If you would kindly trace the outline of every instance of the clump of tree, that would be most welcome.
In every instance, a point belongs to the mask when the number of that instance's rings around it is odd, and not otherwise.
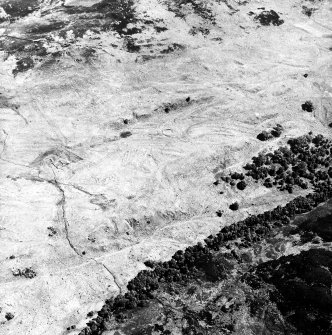
[[[133,134],[129,131],[125,131],[120,133],[120,138],[126,138],[131,136]]]
[[[257,135],[257,139],[261,141],[266,141],[273,138],[272,134],[265,130],[263,131]]]
[[[228,207],[233,211],[235,211],[239,209],[239,205],[238,202],[235,202],[233,203]]]
[[[307,101],[301,105],[303,111],[312,112],[313,112],[314,108],[313,104],[312,102],[308,100],[309,101]]]
[[[37,273],[30,267],[28,268],[20,269],[16,269],[12,270],[12,273],[14,276],[18,276],[27,278],[31,279],[35,277],[36,277]]]
[[[312,187],[317,187],[322,181],[329,179],[329,168],[331,164],[331,160],[332,144],[330,140],[326,139],[321,135],[313,136],[310,134],[296,138],[290,139],[287,146],[281,147],[273,152],[265,154],[261,154],[252,158],[252,162],[244,166],[247,176],[252,178],[256,181],[263,180],[263,185],[269,188],[275,186],[281,190],[286,190],[292,194],[295,185],[303,189],[307,189],[311,183]]]
[[[127,284],[128,291],[124,294],[107,300],[97,316],[88,322],[86,328],[81,331],[79,335],[101,335],[106,328],[107,321],[113,316],[118,320],[124,320],[126,312],[137,308],[147,308],[160,286],[166,284],[171,286],[177,283],[186,283],[190,279],[197,278],[202,270],[210,280],[222,280],[232,267],[230,263],[215,259],[214,253],[236,241],[238,249],[247,248],[269,236],[273,230],[289,224],[296,215],[306,213],[332,197],[332,184],[331,180],[332,170],[330,166],[331,142],[320,135],[315,136],[309,135],[289,140],[288,146],[279,148],[275,152],[257,156],[246,168],[248,176],[259,178],[261,174],[265,176],[265,182],[273,184],[282,180],[285,188],[292,187],[297,183],[300,176],[305,176],[314,186],[314,192],[310,193],[305,196],[299,196],[284,206],[278,206],[272,210],[256,215],[250,216],[243,220],[231,225],[224,227],[215,235],[209,235],[202,243],[198,243],[183,250],[178,250],[168,262],[145,262],[150,270],[143,270]],[[230,252],[230,256],[237,257]],[[212,265],[208,268],[206,264]]]
[[[14,318],[14,314],[10,312],[7,312],[5,315],[6,320],[9,321],[13,319]]]
[[[266,141],[273,138],[278,137],[280,137],[284,129],[283,128],[280,124],[277,124],[276,126],[271,129],[273,130],[267,131],[265,130],[258,134],[257,137],[260,141]]]
[[[273,10],[269,10],[271,11],[264,10],[259,14],[254,17],[255,20],[260,22],[260,24],[266,26],[271,25],[278,26],[283,24],[284,22],[284,20],[280,19],[280,16]]]
[[[241,181],[237,183],[237,188],[240,190],[244,190],[245,189],[247,185],[245,181],[243,180],[241,180]]]

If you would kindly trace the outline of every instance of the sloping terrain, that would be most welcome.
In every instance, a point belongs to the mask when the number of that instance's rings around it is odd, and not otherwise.
[[[216,234],[208,236],[204,241],[175,252],[170,261],[156,262],[149,260],[144,263],[150,269],[141,271],[127,284],[127,292],[106,300],[102,308],[96,314],[92,311],[86,316],[93,317],[79,335],[117,334],[258,334],[312,334],[321,335],[330,334],[332,330],[331,295],[331,248],[330,237],[326,232],[330,226],[331,201],[321,205],[332,197],[332,178],[331,157],[325,154],[332,151],[332,142],[320,135],[314,137],[310,134],[288,140],[287,146],[252,158],[253,163],[245,166],[246,174],[231,173],[232,181],[242,179],[236,186],[243,191],[248,177],[258,181],[273,178],[273,184],[285,184],[285,188],[292,194],[294,185],[305,189],[313,188],[306,196],[298,196],[286,204],[257,215],[252,215],[243,220],[223,228]],[[235,211],[239,203],[233,203],[230,208]],[[265,181],[263,186],[270,188],[270,184]],[[262,176],[266,170],[271,177]],[[67,330],[76,329],[75,324]],[[271,166],[278,167],[275,173]],[[254,171],[258,177],[252,177]]]
[[[70,325],[77,325],[71,332],[78,334],[86,325],[88,312],[100,310],[106,299],[125,292],[128,283],[144,266],[145,260],[168,261],[176,251],[203,240],[223,227],[282,205],[313,190],[294,186],[292,193],[249,180],[243,192],[226,182],[214,184],[219,177],[240,169],[259,152],[268,152],[286,144],[289,138],[313,132],[331,138],[332,48],[331,5],[329,1],[143,0],[136,1],[50,0],[44,1],[2,0],[0,14],[1,81],[0,90],[1,123],[0,142],[0,334],[63,334]],[[279,136],[262,141],[256,137],[262,132],[272,133],[277,123],[283,127]],[[233,212],[229,207],[234,202],[239,202],[239,209]]]

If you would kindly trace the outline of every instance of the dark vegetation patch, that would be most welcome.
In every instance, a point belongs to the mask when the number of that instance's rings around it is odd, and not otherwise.
[[[67,25],[67,23],[62,21],[51,21],[51,22],[43,24],[36,24],[27,28],[26,33],[37,36],[47,34],[51,32],[57,31],[63,28]]]
[[[0,40],[0,50],[5,51],[9,55],[21,52],[23,52],[26,46],[32,43],[31,42],[30,40],[13,38],[7,38],[1,37]]]
[[[270,25],[279,26],[283,24],[284,22],[284,20],[280,19],[280,17],[274,10],[266,11],[264,10],[259,14],[254,17],[255,20],[260,22],[261,25],[266,26]]]
[[[3,1],[0,5],[10,17],[10,21],[14,21],[15,19],[23,17],[28,15],[36,11],[40,8],[40,1],[36,0],[5,0],[7,1]]]
[[[70,32],[77,38],[82,38],[89,29],[96,34],[109,31],[116,32],[123,41],[123,48],[127,51],[133,53],[139,52],[141,48],[134,35],[141,33],[148,26],[154,28],[157,34],[167,30],[161,19],[152,20],[137,17],[135,0],[119,0],[115,1],[103,0],[89,7],[79,6],[66,6],[64,5],[54,8],[53,12],[43,12],[42,14],[45,19],[39,25],[38,23],[25,27],[24,35],[21,37],[7,36],[2,36],[0,43],[0,48],[10,55],[14,54],[20,59],[24,59],[29,57],[37,61],[33,56],[44,57],[50,57],[43,45],[44,42],[54,42],[59,44],[64,51],[73,43],[67,40],[67,33]],[[35,4],[39,5],[39,1],[6,1],[4,7],[6,11],[15,17],[20,17],[34,11],[40,7],[32,5]],[[49,22],[45,21],[49,15],[55,11],[60,11],[64,17],[62,21],[51,19]],[[25,67],[22,61],[14,72],[16,74],[32,67],[30,62],[28,67]],[[95,59],[92,54],[87,55],[81,55],[88,63]],[[63,38],[64,40],[54,40],[53,34]],[[53,63],[49,62],[48,66]],[[172,51],[170,47],[169,52]]]
[[[223,215],[223,211],[219,210],[217,211],[216,212],[217,216],[220,217]]]
[[[20,31],[21,37],[3,35],[0,40],[0,49],[4,50],[7,55],[14,55],[20,60],[18,65],[13,71],[14,75],[27,70],[33,68],[32,59],[34,63],[41,62],[47,62],[44,68],[49,67],[55,64],[58,60],[52,59],[53,55],[48,52],[43,45],[46,42],[59,44],[64,53],[73,44],[72,40],[67,40],[67,33],[70,32],[76,38],[83,38],[88,30],[93,32],[97,35],[102,32],[116,32],[123,42],[122,48],[128,52],[133,53],[139,53],[142,48],[136,35],[141,33],[146,29],[153,28],[157,34],[168,30],[162,19],[151,19],[146,12],[144,17],[137,17],[136,4],[134,0],[119,0],[115,1],[103,0],[89,7],[79,6],[67,6],[63,4],[56,7],[51,11],[46,11],[42,12],[43,20],[40,24],[36,23],[24,27],[25,31]],[[7,1],[5,7],[10,7],[10,13],[16,17],[27,14],[39,8],[40,1]],[[168,46],[157,55],[142,55],[142,61],[148,61],[169,53],[185,50],[184,46],[175,43]],[[91,53],[88,55],[84,49],[82,56],[88,64],[95,60],[96,55]],[[57,11],[61,13],[62,21],[51,18],[47,21],[49,15]],[[82,59],[79,57],[74,60],[81,63]],[[54,35],[62,38],[55,40]],[[208,32],[202,30],[203,35]],[[30,5],[34,3],[39,5],[38,6]],[[28,65],[25,62],[30,58]]]
[[[140,46],[136,44],[134,39],[130,37],[127,37],[125,40],[125,46],[127,51],[131,53],[136,53],[140,51],[141,49],[141,47]]]
[[[233,211],[235,211],[239,209],[239,205],[238,202],[235,202],[233,203],[228,207]]]
[[[46,50],[43,45],[42,41],[34,41],[30,39],[23,38],[19,38],[12,36],[4,37],[0,37],[0,49],[6,52],[7,55],[17,55],[21,58],[28,57],[32,55],[41,56],[46,55]]]
[[[87,22],[91,21],[91,19],[96,19],[97,28],[101,28],[103,31],[112,30],[116,31],[120,36],[129,35],[136,33],[136,32],[129,30],[128,32],[126,29],[127,25],[131,23],[134,24],[138,22],[134,6],[135,4],[133,0],[121,0],[113,1],[107,0],[103,0],[89,7],[71,6],[64,7],[65,12],[70,15],[75,15],[81,19],[80,25],[83,25]]]
[[[313,112],[314,108],[313,103],[310,101],[306,101],[305,103],[301,105],[303,111],[312,112]]]
[[[299,196],[284,206],[278,206],[272,210],[256,215],[252,215],[241,221],[223,228],[215,235],[210,235],[201,243],[176,252],[170,261],[162,262],[155,262],[149,261],[145,263],[150,269],[139,272],[137,276],[130,281],[127,286],[127,293],[107,300],[97,317],[88,322],[87,327],[81,331],[80,335],[88,334],[92,335],[101,334],[108,327],[108,323],[115,319],[121,322],[132,318],[133,312],[138,313],[149,306],[154,308],[157,298],[160,303],[160,292],[166,292],[170,295],[178,296],[181,285],[186,287],[194,281],[199,282],[204,278],[209,281],[223,281],[236,264],[246,259],[241,257],[236,251],[246,250],[275,233],[283,227],[287,227],[291,221],[297,215],[309,212],[323,202],[331,198],[332,194],[332,185],[330,178],[325,179],[322,174],[317,174],[318,178],[314,191],[305,196]],[[320,149],[331,142],[319,135],[315,137],[310,135],[289,140],[290,148],[287,152],[294,158],[303,153],[308,146],[315,149]],[[307,289],[298,288],[298,283],[290,278],[285,293],[293,289],[299,294],[309,294],[299,299],[304,304],[310,302],[309,309],[313,303],[315,308],[324,305],[317,300],[323,299],[324,304],[330,306],[331,301],[326,289],[321,287],[322,279],[318,279],[318,285],[314,293],[318,295],[312,300]],[[190,316],[182,333],[187,334],[198,334],[195,330],[200,329],[202,323],[197,323],[198,314],[188,310]],[[203,310],[205,322],[214,322],[214,315],[211,311]],[[223,323],[222,329],[234,330],[234,323]],[[319,320],[327,325],[326,312]],[[317,159],[322,159],[325,155],[325,149],[323,157],[321,151],[317,152]],[[310,279],[305,277],[306,283],[316,283],[314,278]],[[291,265],[285,272],[293,274]],[[330,277],[326,277],[326,287],[330,284]],[[296,320],[289,320],[295,325],[301,327]],[[310,261],[303,261],[304,266],[311,265]],[[274,283],[273,277],[267,277],[267,281]],[[239,179],[244,177],[240,174],[234,176]],[[256,280],[252,280],[249,284],[254,285]],[[256,279],[258,289],[260,284]],[[318,332],[310,334],[324,334]],[[307,271],[308,275],[313,271]],[[138,335],[145,332],[137,332]],[[176,309],[180,307],[171,307]]]
[[[57,234],[57,232],[55,228],[51,226],[47,228],[48,230],[48,236],[51,237]]]
[[[60,57],[62,56],[62,52],[55,52],[51,54],[50,54],[48,59],[44,60],[44,62],[39,66],[43,69],[49,69],[56,64],[60,62]]]
[[[214,26],[216,23],[215,16],[210,5],[207,1],[201,0],[170,0],[172,1],[167,1],[167,6],[168,10],[174,13],[176,17],[179,17],[185,19],[186,15],[182,8],[184,6],[190,6],[192,9],[193,13],[205,20],[213,24]]]
[[[257,135],[257,139],[261,141],[266,141],[273,138],[272,134],[270,132],[263,130],[265,131],[263,131]]]
[[[189,97],[187,97],[187,98],[175,101],[176,102],[165,103],[154,110],[156,111],[168,114],[169,113],[172,111],[175,111],[188,106],[195,102]]]
[[[25,72],[33,68],[34,66],[34,62],[32,58],[30,57],[26,57],[21,59],[16,62],[16,66],[15,69],[12,70],[13,75],[15,76],[19,73]]]
[[[257,137],[260,141],[266,141],[273,138],[278,137],[280,137],[283,131],[283,127],[279,124],[277,124],[272,130],[268,131],[265,130],[258,134]]]
[[[176,51],[181,51],[185,50],[185,46],[181,45],[177,43],[173,43],[170,45],[165,49],[161,50],[161,54],[167,54],[172,53]]]
[[[328,216],[321,218],[316,219],[318,220],[308,220],[304,222],[299,225],[298,229],[295,230],[294,233],[300,233],[303,237],[303,238],[311,240],[317,236],[317,235],[323,239],[323,241],[330,242],[332,242],[332,215],[328,215]]]
[[[302,6],[302,13],[309,17],[311,17],[313,13],[318,9],[314,8],[311,8],[306,6]]]
[[[331,159],[332,147],[332,142],[321,135],[314,136],[311,133],[297,138],[290,139],[287,146],[283,146],[272,152],[265,154],[260,154],[252,159],[252,163],[245,164],[244,168],[247,172],[245,174],[248,181],[251,179],[257,182],[261,181],[265,187],[269,188],[276,187],[281,191],[285,190],[292,194],[295,186],[305,189],[312,187],[316,190],[320,190],[323,185],[330,185],[330,179],[332,176]],[[235,185],[234,180],[238,179],[234,173],[218,177],[217,182],[223,181],[231,185]]]
[[[151,20],[147,18],[138,18],[136,11],[135,1],[131,0],[118,0],[116,1],[104,0],[90,7],[65,7],[65,11],[68,15],[76,17],[75,24],[71,24],[66,30],[70,30],[74,31],[75,36],[82,37],[88,29],[97,32],[115,31],[125,41],[124,45],[129,53],[130,52],[135,53],[140,51],[140,46],[138,45],[134,35],[142,32],[145,28],[147,26],[154,28],[157,33],[165,32],[163,31],[169,30],[161,24],[164,22],[161,19]]]
[[[121,138],[126,138],[131,136],[133,134],[129,131],[123,131],[125,132],[121,132],[120,135]]]
[[[89,47],[85,48],[82,52],[81,55],[85,60],[86,63],[90,63],[92,60],[96,59],[96,51],[95,49],[91,47]]]
[[[18,104],[11,102],[11,99],[13,98],[10,98],[2,93],[0,93],[0,108],[9,108],[13,110],[18,110],[20,106]]]
[[[13,270],[12,273],[15,276],[23,277],[31,279],[35,277],[37,275],[35,271],[32,268],[28,267],[30,268],[19,269]]]
[[[75,23],[71,25],[62,32],[65,36],[66,31],[72,30],[76,37],[83,37],[87,30],[91,30],[97,33],[100,32],[114,31],[125,40],[124,45],[127,51],[135,53],[141,50],[137,44],[133,36],[134,35],[142,32],[142,28],[134,27],[139,23],[145,23],[156,24],[152,21],[142,20],[137,18],[135,4],[134,0],[122,0],[114,1],[104,0],[89,7],[65,7],[65,12],[71,16],[76,17]],[[133,27],[129,28],[127,27],[130,23]]]
[[[21,58],[26,58],[30,57],[31,58],[35,56],[38,57],[43,57],[48,55],[46,48],[44,46],[42,41],[33,41],[33,43],[30,42],[32,41],[24,41],[24,43],[22,43],[20,48],[14,50],[11,46],[9,49],[5,49],[8,54],[18,54],[20,59]]]
[[[159,33],[169,30],[168,29],[168,28],[160,26],[155,26],[154,28],[158,34]]]
[[[97,34],[101,31],[96,27],[100,26],[99,20],[95,20],[91,18],[86,18],[82,20],[81,18],[73,18],[75,17],[71,18],[74,22],[74,23],[70,25],[66,25],[66,27],[58,31],[57,33],[61,38],[66,39],[68,33],[73,34],[75,38],[83,38],[86,32],[89,30]],[[71,43],[65,42],[61,45],[65,47]],[[74,21],[78,19],[79,21],[77,22]]]
[[[272,284],[273,288],[270,291],[270,297],[272,301],[276,303],[279,309],[286,318],[287,321],[292,324],[304,335],[326,335],[332,333],[332,297],[331,293],[332,277],[332,252],[324,249],[311,249],[302,252],[298,255],[283,256],[278,259],[261,264],[248,275],[245,276],[245,280],[255,289],[261,288],[265,283]]]
[[[239,249],[248,247],[268,236],[273,230],[289,223],[290,217],[308,211],[320,201],[325,199],[324,195],[316,194],[311,194],[306,197],[298,197],[283,207],[279,206],[273,210],[259,215],[250,217],[233,225],[224,228],[215,236],[210,236],[204,241],[205,245],[199,243],[195,246],[189,247],[184,251],[180,250],[176,252],[170,261],[163,263],[147,261],[146,265],[153,269],[152,271],[143,270],[132,280],[127,284],[128,292],[108,300],[96,318],[88,323],[88,328],[83,330],[80,334],[101,334],[107,327],[107,322],[114,318],[123,322],[127,319],[126,313],[133,313],[154,303],[158,289],[162,287],[162,292],[167,291],[176,295],[180,284],[185,285],[204,276],[212,282],[223,280],[234,267],[240,257],[233,251],[214,255],[223,247],[229,247],[229,243],[236,241]],[[209,313],[206,318],[213,318]],[[229,310],[229,305],[223,308]]]
[[[189,34],[193,35],[194,36],[200,33],[201,34],[204,36],[208,36],[210,34],[210,30],[207,28],[203,27],[199,26],[201,27],[192,27],[189,32]]]
[[[13,319],[14,318],[14,314],[10,313],[12,312],[7,312],[5,315],[6,320],[9,321]]]
[[[57,166],[56,167],[60,166],[64,166],[83,160],[81,157],[70,151],[65,149],[53,148],[55,149],[50,149],[40,154],[31,164],[33,166],[38,166],[41,164],[49,163],[51,159],[53,165]]]
[[[244,190],[245,189],[247,185],[245,181],[243,180],[237,183],[237,188],[240,190]]]

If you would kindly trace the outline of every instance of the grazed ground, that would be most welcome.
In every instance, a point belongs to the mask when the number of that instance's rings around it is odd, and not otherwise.
[[[177,250],[201,240],[224,225],[284,203],[301,193],[298,189],[292,194],[269,190],[254,184],[240,194],[235,188],[213,185],[215,174],[225,169],[236,170],[258,152],[286,142],[288,138],[312,131],[330,136],[331,110],[331,4],[327,1],[181,1],[163,1],[159,0],[121,1],[1,1],[1,74],[0,223],[0,334],[62,334],[69,324],[84,325],[87,312],[98,309],[105,298],[117,294],[138,271],[144,268],[145,259],[166,260]],[[276,10],[284,24],[263,26],[254,18],[263,8]],[[257,133],[281,123],[285,130],[280,138],[265,142],[256,139]],[[12,270],[31,268],[37,274],[32,279],[14,275]],[[307,100],[313,101],[314,113],[303,112],[301,105]],[[240,211],[232,212],[227,207],[235,200],[240,202]],[[303,6],[315,9],[309,18]],[[4,315],[9,312],[15,317],[8,321]],[[224,211],[221,218],[215,214],[221,207]]]

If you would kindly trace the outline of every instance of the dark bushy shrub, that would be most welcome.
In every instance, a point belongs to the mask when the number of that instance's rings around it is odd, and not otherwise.
[[[240,190],[244,190],[245,189],[247,185],[245,181],[243,180],[239,182],[238,181],[237,188]]]
[[[235,211],[239,209],[239,205],[238,202],[235,202],[233,203],[228,207],[232,210]]]
[[[6,320],[8,321],[14,318],[14,314],[13,314],[9,312],[7,312],[5,316]]]
[[[125,132],[121,132],[120,135],[121,138],[126,138],[131,136],[133,134],[129,131],[123,131]]]
[[[255,20],[260,22],[262,26],[263,25],[266,26],[271,25],[278,26],[284,23],[284,20],[280,19],[280,17],[274,10],[266,11],[265,10],[260,13],[260,14],[255,16]]]
[[[313,103],[310,101],[306,101],[305,103],[301,105],[303,111],[312,112],[313,112],[314,108]]]
[[[267,140],[272,138],[273,136],[269,133],[267,131],[263,131],[257,135],[257,139],[261,141],[267,141]]]
[[[283,131],[283,127],[279,124],[278,124],[274,127],[273,127],[271,131],[267,131],[265,130],[258,134],[257,137],[260,141],[266,141],[275,137],[280,137]]]

